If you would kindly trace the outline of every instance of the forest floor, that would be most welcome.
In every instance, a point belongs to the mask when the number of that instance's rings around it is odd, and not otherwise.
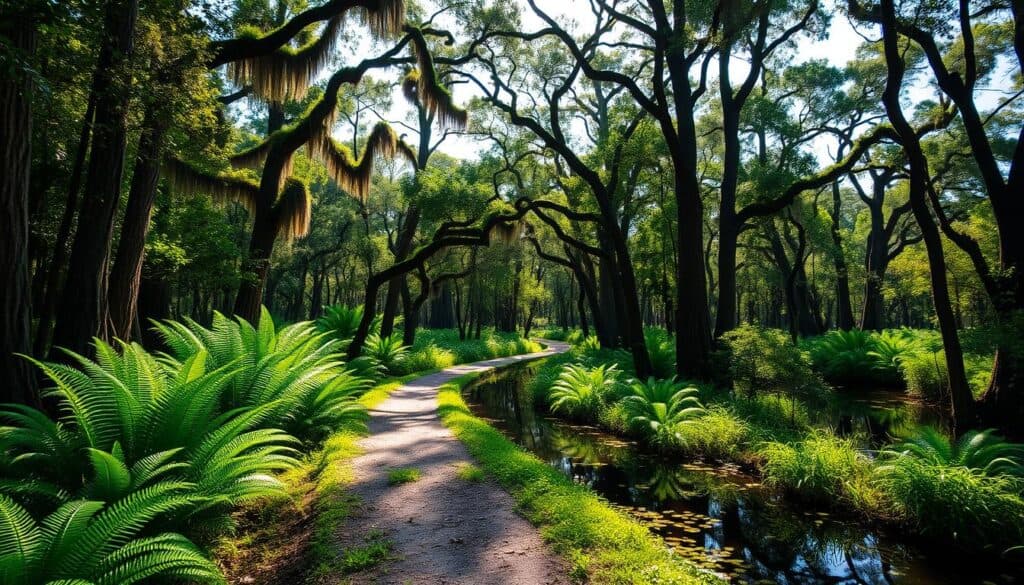
[[[538,530],[515,511],[514,499],[492,480],[473,481],[474,460],[465,447],[442,423],[438,415],[437,392],[440,387],[455,378],[566,351],[567,344],[546,341],[548,348],[542,352],[455,366],[404,384],[373,411],[369,425],[370,435],[359,442],[362,454],[351,462],[356,480],[348,487],[358,502],[344,526],[339,526],[336,536],[343,555],[356,565],[365,560],[368,567],[349,576],[350,583],[382,584],[471,584],[532,585],[567,583],[565,563],[545,545]],[[384,562],[372,562],[376,556]]]

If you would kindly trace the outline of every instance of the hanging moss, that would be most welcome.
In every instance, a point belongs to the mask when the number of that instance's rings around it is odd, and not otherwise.
[[[311,196],[306,184],[301,180],[294,178],[288,178],[285,183],[275,209],[278,229],[278,236],[286,240],[294,240],[308,235],[310,227],[312,202]]]
[[[405,80],[415,79],[416,85],[415,101],[419,103],[434,116],[442,128],[465,129],[468,123],[468,114],[466,110],[456,105],[450,92],[441,82],[437,74],[433,59],[427,46],[425,38],[419,30],[409,27],[413,51],[417,61],[417,70],[407,75]],[[407,98],[410,98],[410,88],[406,88],[403,82],[403,90]]]
[[[218,202],[237,202],[253,213],[255,209],[260,185],[240,173],[216,173],[204,171],[177,159],[166,160],[162,167],[162,174],[169,182],[173,191],[186,195],[194,195],[203,194],[208,195]]]
[[[327,136],[318,137],[309,145],[310,155],[321,161],[334,181],[342,188],[364,202],[368,194],[374,166],[374,161],[377,156],[392,157],[400,155],[415,164],[415,156],[409,147],[399,140],[391,127],[383,122],[379,122],[373,129],[362,152],[358,158],[353,154],[352,150]]]

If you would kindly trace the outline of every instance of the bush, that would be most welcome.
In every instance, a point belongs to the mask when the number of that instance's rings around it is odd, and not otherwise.
[[[799,393],[819,386],[816,376],[811,370],[808,356],[793,344],[788,334],[780,330],[762,328],[750,325],[743,325],[722,336],[727,348],[730,374],[737,389],[752,396],[759,390],[780,390]]]
[[[509,356],[539,352],[543,348],[537,343],[526,339],[517,333],[484,331],[479,339],[460,339],[458,331],[454,329],[436,329],[417,332],[415,343],[410,349],[409,359],[415,363],[405,365],[402,369],[406,373],[449,366],[458,363],[467,363]],[[454,360],[452,364],[446,364],[450,357]]]
[[[427,345],[413,348],[402,366],[403,374],[438,369],[442,369],[453,366],[457,363],[456,353],[440,347],[432,342]]]
[[[853,330],[845,331],[841,330],[831,331],[824,335],[806,340],[802,344],[809,352],[813,366],[828,381],[840,384],[878,384],[888,386],[900,385],[904,382],[899,372],[902,361],[918,353],[933,342],[932,332],[899,329],[876,332]]]
[[[804,440],[791,444],[772,442],[763,446],[760,452],[764,459],[762,468],[766,484],[783,489],[802,498],[825,503],[832,503],[839,499],[855,506],[865,496],[863,492],[870,476],[870,461],[856,450],[852,441],[823,432],[816,432]]]
[[[157,327],[171,352],[155,357],[136,344],[121,344],[116,348],[97,340],[95,361],[67,352],[74,366],[35,362],[55,385],[50,394],[59,400],[62,419],[56,422],[43,413],[19,404],[0,408],[0,418],[7,423],[0,434],[0,491],[11,497],[0,502],[5,519],[0,519],[0,543],[4,543],[0,572],[14,570],[30,582],[45,582],[39,575],[90,580],[100,583],[129,583],[159,575],[202,581],[217,580],[216,573],[186,538],[160,529],[188,527],[190,533],[225,525],[231,505],[285,494],[277,473],[295,466],[299,437],[313,443],[334,427],[362,424],[367,412],[354,399],[366,389],[366,381],[345,370],[337,352],[339,343],[316,331],[311,323],[300,323],[277,330],[265,310],[259,328],[216,314],[209,330],[191,321],[163,323]],[[24,502],[34,510],[53,510],[37,529],[24,520]],[[20,547],[16,555],[5,555],[15,541]],[[36,566],[38,554],[46,556],[45,566]],[[56,566],[55,560],[66,556],[68,565]]]
[[[914,435],[903,441],[890,446],[881,453],[882,459],[890,461],[903,458],[913,458],[929,464],[949,466],[962,466],[988,476],[1007,475],[1024,478],[1024,444],[1007,442],[992,429],[979,431],[973,430],[966,433],[955,442],[942,432],[932,427],[921,427]]]
[[[675,369],[675,353],[676,349],[675,344],[667,335],[663,330],[648,328],[644,332],[645,343],[651,362],[654,375],[659,378],[668,378],[674,375]]]
[[[596,422],[599,411],[613,391],[619,380],[619,371],[615,365],[602,365],[591,368],[578,364],[569,364],[564,367],[550,390],[550,406],[552,411],[563,413],[571,418],[586,422]]]
[[[661,448],[671,448],[679,445],[681,440],[680,427],[706,412],[697,397],[697,388],[687,387],[673,379],[657,380],[652,377],[645,383],[636,381],[630,385],[631,394],[623,399],[622,403],[632,428],[640,430],[652,444]]]

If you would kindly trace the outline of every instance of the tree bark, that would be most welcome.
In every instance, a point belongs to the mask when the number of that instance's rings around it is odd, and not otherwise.
[[[105,20],[105,37],[94,78],[94,90],[97,96],[91,155],[85,182],[85,193],[71,255],[67,277],[56,321],[53,344],[81,353],[88,353],[92,337],[108,338],[110,333],[105,326],[108,266],[115,214],[120,200],[127,136],[127,117],[131,92],[131,61],[134,48],[134,34],[138,11],[138,0],[114,0],[107,5]]]
[[[118,247],[111,273],[108,290],[108,309],[111,331],[114,336],[127,341],[131,339],[137,313],[138,297],[146,242],[154,203],[156,198],[165,129],[164,124],[156,119],[156,111],[152,107],[147,113],[143,123],[143,131],[141,135]]]
[[[39,406],[34,372],[29,362],[15,354],[31,354],[31,293],[28,256],[29,234],[28,220],[31,156],[33,77],[26,67],[0,80],[0,160],[0,243],[0,277],[3,281],[0,291],[0,372],[5,377],[0,390],[0,401]],[[34,58],[38,40],[37,25],[32,17],[15,17],[0,24],[0,31],[12,44],[7,48],[26,60]]]

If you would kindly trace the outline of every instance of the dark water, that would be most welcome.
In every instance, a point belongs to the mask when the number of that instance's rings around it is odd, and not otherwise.
[[[925,551],[900,541],[896,536],[866,528],[862,524],[789,504],[760,486],[756,479],[732,466],[670,460],[644,451],[637,445],[609,435],[594,428],[567,424],[535,412],[527,388],[533,372],[525,365],[485,378],[465,391],[471,409],[577,483],[588,486],[615,506],[639,518],[680,555],[737,583],[828,584],[874,585],[891,584],[973,584],[1018,582],[1006,569],[960,567],[951,554],[926,556]],[[848,421],[849,433],[907,424],[907,417],[917,416],[914,405],[901,405],[912,410],[891,415],[879,396],[846,409],[836,405],[838,420]]]

